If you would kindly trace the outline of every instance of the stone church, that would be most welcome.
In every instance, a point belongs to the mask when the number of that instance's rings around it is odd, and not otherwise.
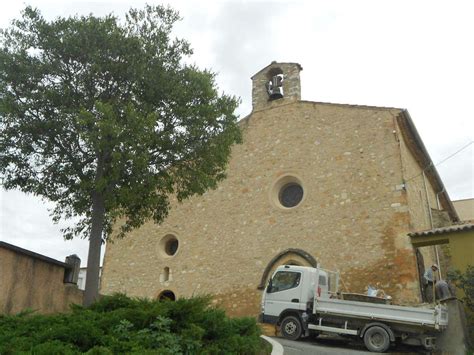
[[[227,172],[228,177],[215,189],[180,203],[173,201],[169,217],[160,225],[149,222],[124,239],[108,244],[105,256],[101,293],[124,292],[131,296],[175,298],[209,294],[232,315],[258,315],[262,290],[275,268],[281,264],[312,265],[320,264],[323,268],[340,271],[343,289],[364,293],[368,284],[378,284],[397,302],[419,302],[421,298],[419,276],[424,266],[434,261],[435,253],[430,249],[421,252],[412,248],[407,233],[443,224],[450,224],[458,219],[454,208],[408,113],[405,109],[316,102],[301,100],[300,72],[302,68],[298,63],[272,63],[251,77],[253,112],[241,121],[243,144],[234,145]]]

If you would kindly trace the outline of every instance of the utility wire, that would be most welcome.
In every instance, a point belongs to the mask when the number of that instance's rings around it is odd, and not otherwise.
[[[435,166],[439,166],[440,165],[446,161],[453,157],[469,146],[474,143],[474,141],[472,141],[470,142],[461,148],[457,151],[452,154],[436,164]]]
[[[404,181],[406,182],[410,181],[416,178],[421,175],[427,170],[433,166],[434,167],[438,166],[450,159],[468,147],[474,143],[474,141],[471,141],[465,145],[461,148],[447,157],[440,161],[436,164],[431,163],[426,167],[425,167],[421,173],[414,176]]]

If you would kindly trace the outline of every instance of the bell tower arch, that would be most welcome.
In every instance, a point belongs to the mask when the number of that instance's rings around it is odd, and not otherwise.
[[[252,102],[254,111],[263,109],[269,107],[274,102],[284,102],[300,100],[301,96],[300,72],[302,69],[301,65],[297,63],[279,63],[274,61],[269,65],[261,70],[252,77]]]

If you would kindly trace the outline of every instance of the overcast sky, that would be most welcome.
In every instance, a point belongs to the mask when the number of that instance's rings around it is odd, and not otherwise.
[[[241,97],[242,103],[238,110],[242,118],[251,112],[251,76],[274,60],[285,62],[299,62],[302,66],[302,99],[311,101],[397,107],[408,109],[434,163],[439,162],[473,141],[474,129],[473,99],[474,95],[474,1],[314,1],[171,1],[172,6],[179,11],[183,19],[176,27],[176,36],[189,40],[194,50],[191,60],[202,68],[210,68],[218,73],[217,81],[221,90]],[[48,213],[48,205],[37,198],[15,191],[2,191],[0,198],[0,240],[61,260],[74,252],[80,256],[84,266],[87,256],[87,242],[83,240],[63,241],[58,226],[52,223]],[[112,12],[120,17],[131,7],[141,7],[145,1],[25,1],[9,0],[2,3],[0,15],[0,27],[7,27],[11,20],[18,17],[25,3],[38,7],[46,18],[92,13],[98,16]],[[437,167],[452,200],[474,198],[474,143]]]

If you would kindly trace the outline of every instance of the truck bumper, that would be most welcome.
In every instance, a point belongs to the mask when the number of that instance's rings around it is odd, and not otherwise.
[[[275,324],[277,324],[279,319],[279,317],[277,316],[273,316],[267,315],[263,313],[261,313],[258,318],[258,321],[262,323]]]

